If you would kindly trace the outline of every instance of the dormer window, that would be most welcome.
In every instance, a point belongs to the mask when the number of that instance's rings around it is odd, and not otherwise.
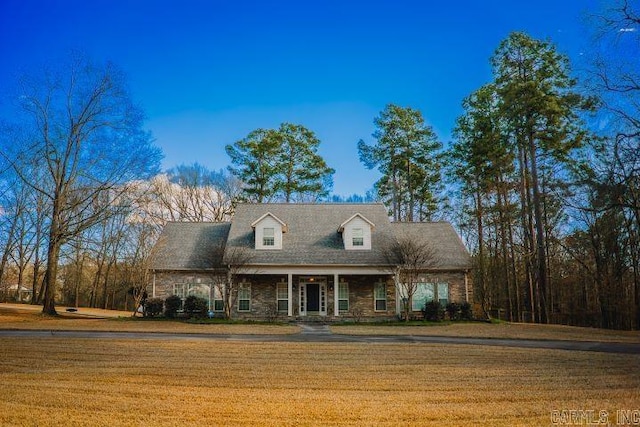
[[[346,250],[371,250],[372,244],[372,232],[375,226],[374,224],[362,215],[357,213],[338,226],[338,232],[342,234],[343,243]]]
[[[282,249],[283,243],[283,233],[287,233],[287,228],[286,224],[274,215],[268,212],[252,223],[251,226],[254,230],[255,244],[255,249],[262,250],[278,250]]]
[[[275,231],[273,227],[265,227],[263,230],[263,246],[267,247],[273,247],[275,244]]]
[[[352,231],[352,246],[356,247],[360,247],[364,246],[364,232],[362,228],[354,228]]]

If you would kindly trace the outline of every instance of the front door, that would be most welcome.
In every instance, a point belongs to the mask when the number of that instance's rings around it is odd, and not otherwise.
[[[327,314],[326,305],[326,283],[323,281],[316,281],[312,279],[300,282],[299,291],[300,313],[301,316],[305,316],[311,314],[324,316]]]
[[[306,312],[320,312],[320,287],[318,283],[307,283],[307,303]]]

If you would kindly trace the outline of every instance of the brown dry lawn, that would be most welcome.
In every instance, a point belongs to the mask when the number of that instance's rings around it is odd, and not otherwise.
[[[406,326],[402,325],[386,326],[371,326],[364,324],[342,325],[331,325],[332,333],[352,335],[403,335],[490,338],[560,340],[640,343],[640,331],[618,331],[594,328],[587,328],[559,325],[549,325],[514,323],[490,323],[475,322],[471,323],[431,324],[427,326]]]
[[[79,425],[108,426],[273,425],[550,425],[552,410],[607,411],[613,424],[617,410],[640,410],[640,355],[461,345],[415,344],[275,343],[180,340],[63,339],[53,336],[45,338],[0,338],[0,426],[56,426]],[[0,329],[28,329],[214,333],[226,334],[295,333],[298,327],[285,325],[199,325],[161,321],[128,321],[117,318],[131,314],[82,309],[79,314],[52,318],[40,316],[39,307],[0,305]],[[638,332],[620,332],[567,327],[513,324],[456,324],[439,326],[331,326],[334,333],[363,334],[400,334],[638,342]]]
[[[81,426],[292,425],[504,425],[550,425],[552,410],[607,410],[614,424],[616,410],[640,409],[640,355],[430,344],[372,344],[219,342],[207,340],[133,340],[61,339],[54,336],[40,339],[0,338],[0,426]]]
[[[43,307],[19,304],[6,304],[0,303],[0,329],[41,330],[76,330],[130,332],[145,332],[225,334],[291,334],[299,332],[300,328],[294,325],[274,324],[197,324],[175,321],[136,319],[131,318],[131,312],[81,308],[75,313],[67,313],[64,307],[57,308],[60,317],[42,316],[40,313]]]

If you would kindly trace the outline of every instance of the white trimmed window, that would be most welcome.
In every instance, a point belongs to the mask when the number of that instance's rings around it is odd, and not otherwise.
[[[213,290],[213,296],[214,302],[213,307],[213,311],[221,312],[224,311],[224,302],[221,290],[218,285],[214,285]]]
[[[250,311],[251,305],[251,289],[250,284],[246,283],[241,283],[238,290],[238,311]]]
[[[437,286],[437,296],[438,300],[443,307],[444,307],[448,304],[449,300],[449,287],[448,283],[438,283]]]
[[[427,302],[434,299],[434,283],[417,283],[412,299],[412,311],[421,311],[425,306]]]
[[[277,283],[277,287],[276,291],[277,297],[277,308],[279,312],[288,312],[288,284],[285,282]]]
[[[339,282],[338,289],[338,303],[339,311],[344,312],[349,311],[349,287],[347,282]]]
[[[354,228],[352,231],[352,246],[356,247],[360,247],[364,246],[364,232],[362,228]]]
[[[263,228],[263,246],[267,247],[271,247],[275,246],[275,229],[272,227],[267,227]]]
[[[179,296],[183,301],[187,295],[188,284],[186,283],[178,283],[173,285],[173,295]]]
[[[382,282],[375,283],[374,293],[375,307],[375,311],[386,311],[387,309],[386,283]]]

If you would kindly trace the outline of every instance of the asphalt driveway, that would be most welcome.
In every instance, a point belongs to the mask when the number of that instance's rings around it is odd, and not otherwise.
[[[432,344],[453,344],[541,349],[555,349],[573,351],[586,351],[631,354],[640,354],[640,343],[551,340],[479,338],[411,335],[404,336],[390,335],[353,335],[333,334],[327,325],[319,324],[307,324],[301,323],[301,333],[286,335],[238,335],[172,333],[148,332],[125,332],[38,330],[0,330],[0,338],[11,337],[19,337],[39,339],[52,338],[117,339],[152,340],[205,340],[259,342],[302,342],[335,343],[391,344],[395,343]]]

